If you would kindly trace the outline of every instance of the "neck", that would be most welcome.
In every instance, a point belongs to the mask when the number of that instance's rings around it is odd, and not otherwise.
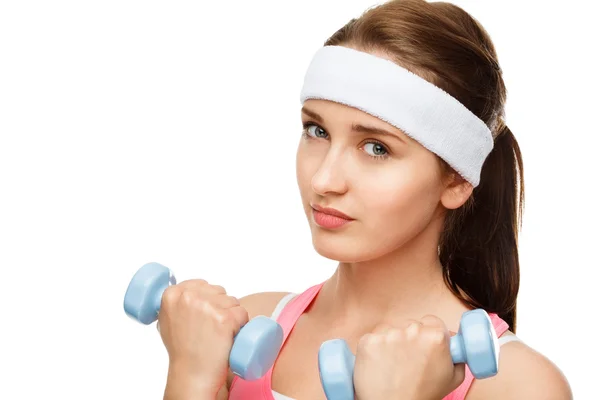
[[[442,267],[439,258],[436,240],[417,238],[380,258],[363,262],[349,263],[341,262],[333,276],[326,282],[321,290],[318,309],[320,316],[334,322],[337,326],[369,328],[383,322],[389,323],[409,319],[418,319],[428,314],[436,315],[446,321],[450,329],[455,328],[454,322],[458,322],[461,313],[466,309],[447,287],[444,281]]]

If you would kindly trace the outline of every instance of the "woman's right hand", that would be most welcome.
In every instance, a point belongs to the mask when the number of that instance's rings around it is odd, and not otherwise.
[[[190,382],[207,393],[217,393],[226,382],[229,365],[229,357],[234,337],[248,321],[248,312],[242,307],[237,299],[228,295],[223,287],[212,285],[203,280],[189,280],[168,287],[164,292],[158,318],[159,331],[169,356],[169,371],[176,371],[178,381]]]

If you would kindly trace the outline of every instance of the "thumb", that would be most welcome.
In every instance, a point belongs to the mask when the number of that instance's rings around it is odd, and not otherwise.
[[[458,363],[454,365],[452,384],[453,390],[457,388],[464,381],[466,373],[466,364],[464,363]],[[449,330],[448,332],[450,337],[457,335],[457,332],[456,332]]]
[[[462,363],[458,363],[454,365],[453,377],[452,382],[453,389],[452,390],[456,389],[464,381],[466,373],[465,371],[466,367],[466,364]]]

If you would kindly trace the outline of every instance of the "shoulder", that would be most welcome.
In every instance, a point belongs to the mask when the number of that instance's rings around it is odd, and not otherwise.
[[[566,378],[559,368],[545,356],[520,341],[514,341],[505,344],[501,347],[499,359],[499,371],[497,375],[491,378],[474,381],[466,400],[517,399],[542,400],[572,400],[573,396],[570,386]],[[506,335],[513,335],[509,331]]]
[[[251,319],[260,315],[271,316],[275,308],[284,297],[290,293],[288,292],[261,292],[255,293],[243,297],[239,299],[240,305],[248,311],[249,317]]]

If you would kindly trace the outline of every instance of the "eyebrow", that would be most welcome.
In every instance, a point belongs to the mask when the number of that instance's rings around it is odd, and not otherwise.
[[[387,130],[370,126],[366,126],[355,122],[352,126],[352,130],[356,132],[367,134],[378,134],[393,137],[397,139],[406,144],[405,140],[404,140],[397,134]],[[314,119],[319,123],[324,124],[324,119],[316,112],[305,107],[302,107],[301,112]]]

